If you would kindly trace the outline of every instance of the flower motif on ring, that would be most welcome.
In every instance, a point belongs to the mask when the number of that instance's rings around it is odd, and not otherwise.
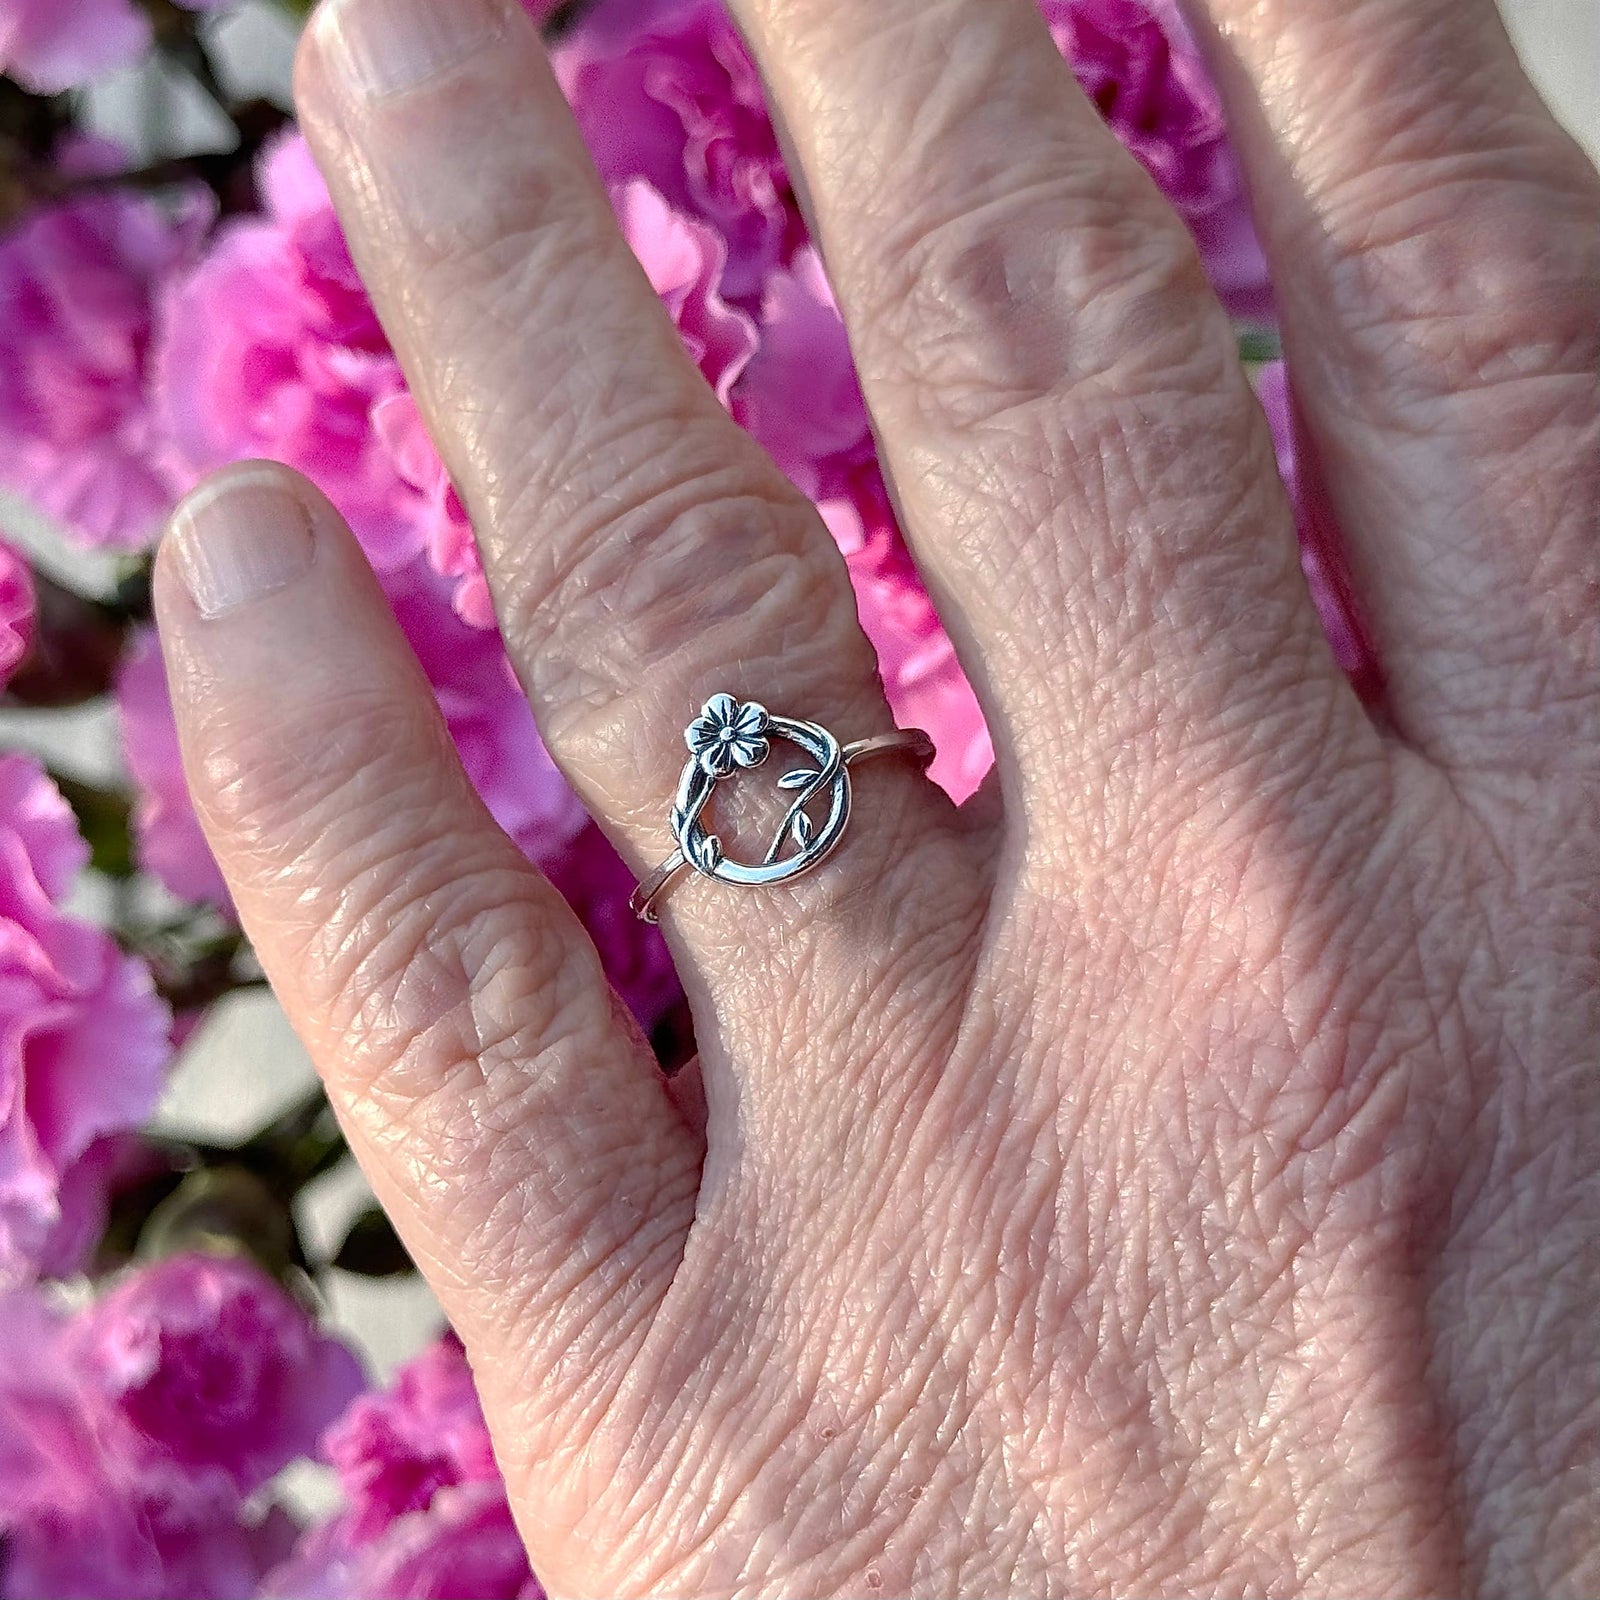
[[[686,730],[685,738],[688,748],[702,770],[714,780],[729,777],[736,767],[750,769],[758,766],[767,759],[770,747],[766,736],[770,719],[766,708],[757,702],[739,702],[730,694],[718,693],[706,702],[701,713]]]

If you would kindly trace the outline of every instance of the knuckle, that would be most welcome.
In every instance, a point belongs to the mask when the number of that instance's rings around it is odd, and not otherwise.
[[[427,299],[433,334],[427,382],[438,411],[448,417],[468,467],[462,476],[489,531],[506,518],[506,501],[520,496],[533,477],[558,501],[565,483],[580,476],[587,457],[607,449],[638,401],[614,387],[576,381],[568,374],[588,356],[587,339],[630,338],[636,345],[651,338],[649,319],[625,332],[608,324],[604,307],[611,304],[618,324],[630,313],[633,285],[619,280],[608,296],[596,282],[631,266],[627,253],[583,215],[564,215],[504,219],[471,244],[458,244],[433,264]],[[666,358],[670,349],[658,328],[659,357]],[[536,449],[522,450],[520,441],[535,441]]]
[[[1050,631],[1027,641],[1030,666],[1048,683],[1077,683],[1072,706],[1050,708],[1111,738],[1161,735],[1165,726],[1143,726],[1148,704],[1182,705],[1204,724],[1219,712],[1208,677],[1189,668],[1180,677],[1160,641],[1177,624],[1189,637],[1213,638],[1225,630],[1250,660],[1267,661],[1304,632],[1295,546],[1264,423],[1237,370],[1221,386],[1206,374],[1197,355],[1186,370],[1168,370],[1159,389],[1149,377],[1142,394],[1117,393],[1098,385],[927,449],[918,480],[941,505],[965,566],[997,593],[1050,596]]]
[[[580,941],[555,939],[531,918],[515,872],[485,865],[461,875],[440,861],[407,857],[407,878],[399,894],[356,886],[316,935],[314,948],[331,989],[326,1014],[337,1036],[353,1042],[352,1062],[363,1096],[399,1128],[414,1128],[418,1120],[437,1120],[442,1106],[452,1118],[466,1109],[482,1128],[500,1086],[525,1080],[536,1063],[553,1060],[595,1027],[589,972],[573,970],[591,965]],[[493,1068],[514,1063],[519,1072],[501,1075]]]
[[[1593,288],[1600,275],[1600,190],[1592,170],[1553,128],[1503,125],[1479,146],[1453,145],[1436,154],[1379,151],[1371,163],[1327,186],[1306,226],[1336,242],[1331,279],[1333,312],[1361,338],[1403,347],[1422,359],[1401,364],[1390,400],[1394,406],[1493,389],[1532,377],[1590,379],[1600,348],[1600,319]]]
[[[515,576],[506,605],[507,629],[535,678],[537,695],[550,708],[546,730],[552,746],[587,773],[655,771],[668,755],[675,770],[682,750],[666,751],[659,729],[679,725],[685,703],[722,685],[712,679],[734,661],[755,683],[768,679],[763,662],[781,662],[783,679],[802,674],[809,695],[857,694],[872,677],[872,660],[858,629],[844,565],[811,507],[785,485],[685,440],[682,428],[663,432],[660,449],[642,452],[649,465],[623,477],[605,498],[571,509],[559,534],[544,541],[544,554]],[[630,810],[626,797],[616,796],[619,816]]]
[[[901,137],[891,146],[877,139],[835,154],[840,184],[894,197],[873,206],[870,225],[841,231],[829,262],[861,313],[853,329],[875,379],[936,431],[956,431],[1042,400],[1138,359],[1157,369],[1187,361],[1195,326],[1221,322],[1192,240],[1148,175],[1073,96],[1059,63],[1014,9],[947,5],[948,19],[879,26],[868,55],[887,66],[873,90],[893,105]]]
[[[218,696],[213,704],[201,703],[194,745],[199,755],[194,795],[214,837],[226,838],[230,852],[244,857],[265,876],[293,876],[302,860],[323,859],[342,837],[378,840],[406,826],[407,805],[434,803],[429,789],[406,780],[419,767],[418,750],[446,752],[446,741],[430,700],[361,687],[330,687],[322,698],[316,723],[287,725],[263,713],[259,699],[240,704]]]
[[[432,1220],[436,1258],[471,1281],[526,1282],[525,1266],[554,1235],[581,1238],[596,1196],[581,1180],[552,1190],[533,1132],[558,1115],[566,1124],[598,1121],[605,1112],[584,1088],[585,1067],[617,1048],[618,1039],[602,976],[584,940],[565,939],[530,914],[516,872],[484,866],[460,876],[409,860],[403,900],[377,893],[354,899],[318,933],[331,995],[324,1009],[339,1096],[394,1179],[412,1193],[456,1193],[457,1202]],[[529,1237],[528,1193],[539,1192],[539,1238]],[[643,1132],[618,1127],[613,1133],[619,1145]],[[464,1170],[475,1178],[470,1190],[460,1187]]]
[[[871,339],[884,375],[941,434],[995,425],[1099,381],[1125,393],[1150,383],[1162,388],[1208,353],[1207,325],[1219,322],[1194,244],[1142,175],[1112,154],[1077,161],[1077,171],[1045,174],[1029,185],[1012,184],[956,211],[914,207],[883,253],[892,265],[874,292],[878,313]]]

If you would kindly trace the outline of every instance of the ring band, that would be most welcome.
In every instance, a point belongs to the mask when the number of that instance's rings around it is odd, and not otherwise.
[[[643,922],[656,923],[656,903],[682,871],[689,869],[721,882],[749,886],[771,885],[795,878],[819,865],[840,841],[851,812],[850,766],[881,755],[909,756],[925,771],[935,755],[928,734],[916,728],[871,736],[843,745],[819,724],[771,714],[763,705],[724,693],[712,696],[684,733],[690,756],[681,776],[669,823],[679,847],[636,886],[629,907]],[[796,767],[778,779],[779,788],[797,791],[762,862],[753,864],[727,859],[717,836],[707,831],[700,818],[718,782],[740,769],[753,769],[767,760],[774,738],[798,746],[814,764]],[[829,804],[826,819],[819,821],[806,808],[825,796]]]

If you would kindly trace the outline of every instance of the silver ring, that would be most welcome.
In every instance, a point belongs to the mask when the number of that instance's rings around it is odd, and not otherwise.
[[[687,868],[720,882],[745,886],[772,886],[797,877],[819,865],[839,844],[851,812],[851,764],[888,753],[909,756],[925,771],[935,755],[933,743],[922,729],[901,730],[842,744],[820,724],[771,714],[762,704],[721,693],[711,696],[684,734],[691,757],[683,768],[669,822],[679,847],[635,888],[629,907],[643,922],[656,923],[656,903],[679,874]],[[762,862],[752,864],[728,859],[716,834],[708,832],[701,818],[718,782],[739,771],[757,768],[768,759],[774,739],[798,746],[810,763],[790,769],[777,780],[778,788],[796,793]],[[814,817],[807,807],[826,796],[826,818]]]

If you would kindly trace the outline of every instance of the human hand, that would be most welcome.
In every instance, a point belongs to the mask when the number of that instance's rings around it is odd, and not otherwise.
[[[1369,710],[1338,673],[1308,599],[1265,425],[1184,231],[1072,84],[1028,0],[733,0],[793,141],[909,536],[981,696],[998,749],[997,779],[960,813],[907,763],[859,769],[849,834],[823,868],[771,891],[680,881],[663,916],[696,1015],[699,1073],[664,1084],[570,913],[483,812],[355,544],[315,492],[279,468],[233,469],[181,509],[158,563],[157,602],[193,793],[250,934],[379,1195],[466,1344],[533,1564],[554,1594],[1588,1594],[1596,1591],[1596,778],[1596,182],[1523,81],[1488,0],[1211,0],[1209,28],[1274,264],[1289,355],[1387,678]],[[533,33],[509,0],[337,0],[310,28],[299,103],[367,280],[476,525],[506,638],[553,756],[641,874],[663,857],[685,721],[722,688],[857,739],[891,726],[841,561],[818,517],[715,404],[621,240]]]

